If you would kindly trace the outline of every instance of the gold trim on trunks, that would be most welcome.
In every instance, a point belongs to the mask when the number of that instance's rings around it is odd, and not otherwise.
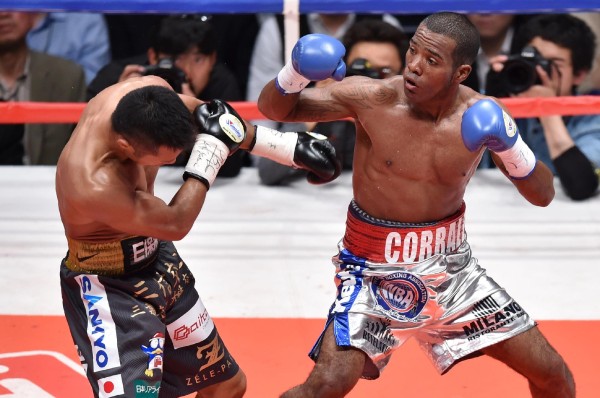
[[[67,237],[69,250],[66,262],[67,268],[74,272],[91,273],[101,275],[116,276],[125,274],[143,268],[155,259],[158,252],[158,240],[140,236],[133,236],[122,240],[116,241],[96,243],[97,242],[86,242],[73,239]]]

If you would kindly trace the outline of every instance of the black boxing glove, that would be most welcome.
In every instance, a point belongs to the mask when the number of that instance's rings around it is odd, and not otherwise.
[[[199,128],[199,133],[185,168],[184,178],[193,177],[201,181],[209,188],[214,181],[219,170],[229,155],[239,148],[240,143],[244,140],[246,133],[245,123],[235,110],[226,102],[219,100],[215,100],[200,105],[193,111],[193,116]]]
[[[341,165],[337,157],[333,146],[324,135],[310,132],[282,132],[261,126],[256,126],[255,139],[250,150],[252,154],[273,160],[278,163],[296,168],[303,169],[308,171],[307,179],[310,184],[321,184],[329,182],[340,176],[341,171]]]

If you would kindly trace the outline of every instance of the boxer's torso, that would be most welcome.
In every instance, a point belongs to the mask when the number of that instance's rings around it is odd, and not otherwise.
[[[358,109],[357,130],[353,175],[354,198],[359,205],[374,217],[405,222],[427,222],[442,219],[457,211],[461,205],[467,184],[476,169],[482,152],[471,153],[465,148],[461,136],[462,114],[473,101],[473,91],[460,90],[456,100],[436,118],[415,110],[407,101],[403,93],[403,79],[396,78],[392,87],[397,91],[397,97],[392,101],[363,110]]]

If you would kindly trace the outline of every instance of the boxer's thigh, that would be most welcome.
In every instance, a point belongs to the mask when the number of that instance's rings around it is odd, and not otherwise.
[[[547,340],[536,326],[520,334],[491,346],[485,348],[481,352],[504,363],[519,373],[531,380],[543,384],[546,379],[558,371],[562,372],[564,365],[563,359]]]

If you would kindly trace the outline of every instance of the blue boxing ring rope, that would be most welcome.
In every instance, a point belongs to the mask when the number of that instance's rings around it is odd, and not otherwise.
[[[600,0],[576,0],[572,1],[556,0],[530,0],[526,1],[510,0],[490,0],[486,2],[479,0],[422,0],[418,1],[398,0],[382,0],[375,2],[371,0],[209,0],[0,0],[0,9],[18,11],[83,11],[113,13],[276,13],[282,13],[286,7],[284,3],[296,3],[300,13],[316,12],[329,13],[340,13],[353,12],[368,13],[425,14],[440,11],[514,13],[575,12],[600,11]]]

